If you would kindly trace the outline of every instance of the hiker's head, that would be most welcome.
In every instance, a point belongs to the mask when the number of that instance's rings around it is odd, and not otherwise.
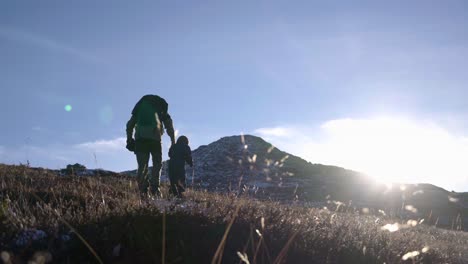
[[[177,140],[177,144],[189,145],[189,141],[187,137],[185,136],[179,136],[179,138]]]

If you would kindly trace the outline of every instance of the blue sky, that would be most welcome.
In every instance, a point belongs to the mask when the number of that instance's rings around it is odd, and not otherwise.
[[[124,149],[125,124],[136,101],[144,94],[157,94],[167,99],[177,130],[190,137],[193,148],[228,135],[251,133],[265,137],[280,148],[314,162],[343,166],[390,180],[430,182],[451,190],[468,191],[468,106],[466,102],[468,77],[465,72],[468,65],[468,4],[464,1],[147,1],[19,1],[0,2],[0,86],[2,90],[0,117],[3,124],[0,134],[0,162],[12,164],[29,162],[34,166],[57,168],[76,162],[118,171],[136,168],[135,157]],[[63,110],[66,104],[72,105],[72,112]]]

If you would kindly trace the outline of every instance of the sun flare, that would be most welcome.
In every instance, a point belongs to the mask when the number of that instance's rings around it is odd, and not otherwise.
[[[444,130],[432,124],[418,124],[406,119],[388,118],[381,118],[373,120],[341,120],[329,122],[323,126],[333,134],[334,141],[341,142],[345,150],[356,154],[349,153],[346,163],[374,177],[379,181],[386,183],[395,182],[416,182],[420,181],[433,182],[438,178],[459,175],[462,171],[466,171],[467,157],[468,150],[466,140],[463,145],[459,140]],[[337,131],[344,131],[344,133],[337,133]]]
[[[325,146],[335,153],[341,160],[335,161],[343,165],[363,172],[384,183],[399,182],[434,182],[459,176],[463,177],[463,173],[468,171],[466,165],[468,161],[468,141],[464,138],[458,138],[432,123],[418,123],[404,118],[376,118],[378,119],[358,120],[348,119],[336,120],[325,123],[322,127],[329,135],[328,142]]]
[[[304,133],[302,129],[282,128],[287,137],[281,137],[270,134],[266,135],[274,143],[315,163],[335,165],[362,172],[383,183],[432,183],[438,185],[455,187],[459,184],[468,181],[468,139],[452,134],[447,130],[431,122],[424,122],[398,117],[380,117],[368,119],[339,119],[326,122],[321,125],[319,131]],[[266,128],[257,132],[269,132]]]

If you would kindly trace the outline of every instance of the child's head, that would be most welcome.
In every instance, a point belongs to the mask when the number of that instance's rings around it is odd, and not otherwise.
[[[187,137],[182,135],[183,136],[180,136],[177,140],[177,144],[189,145],[189,141]]]

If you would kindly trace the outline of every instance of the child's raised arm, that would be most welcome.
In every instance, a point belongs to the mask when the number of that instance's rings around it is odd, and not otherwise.
[[[187,146],[185,153],[185,160],[192,168],[193,166],[193,161],[191,153],[191,150],[189,146]]]

